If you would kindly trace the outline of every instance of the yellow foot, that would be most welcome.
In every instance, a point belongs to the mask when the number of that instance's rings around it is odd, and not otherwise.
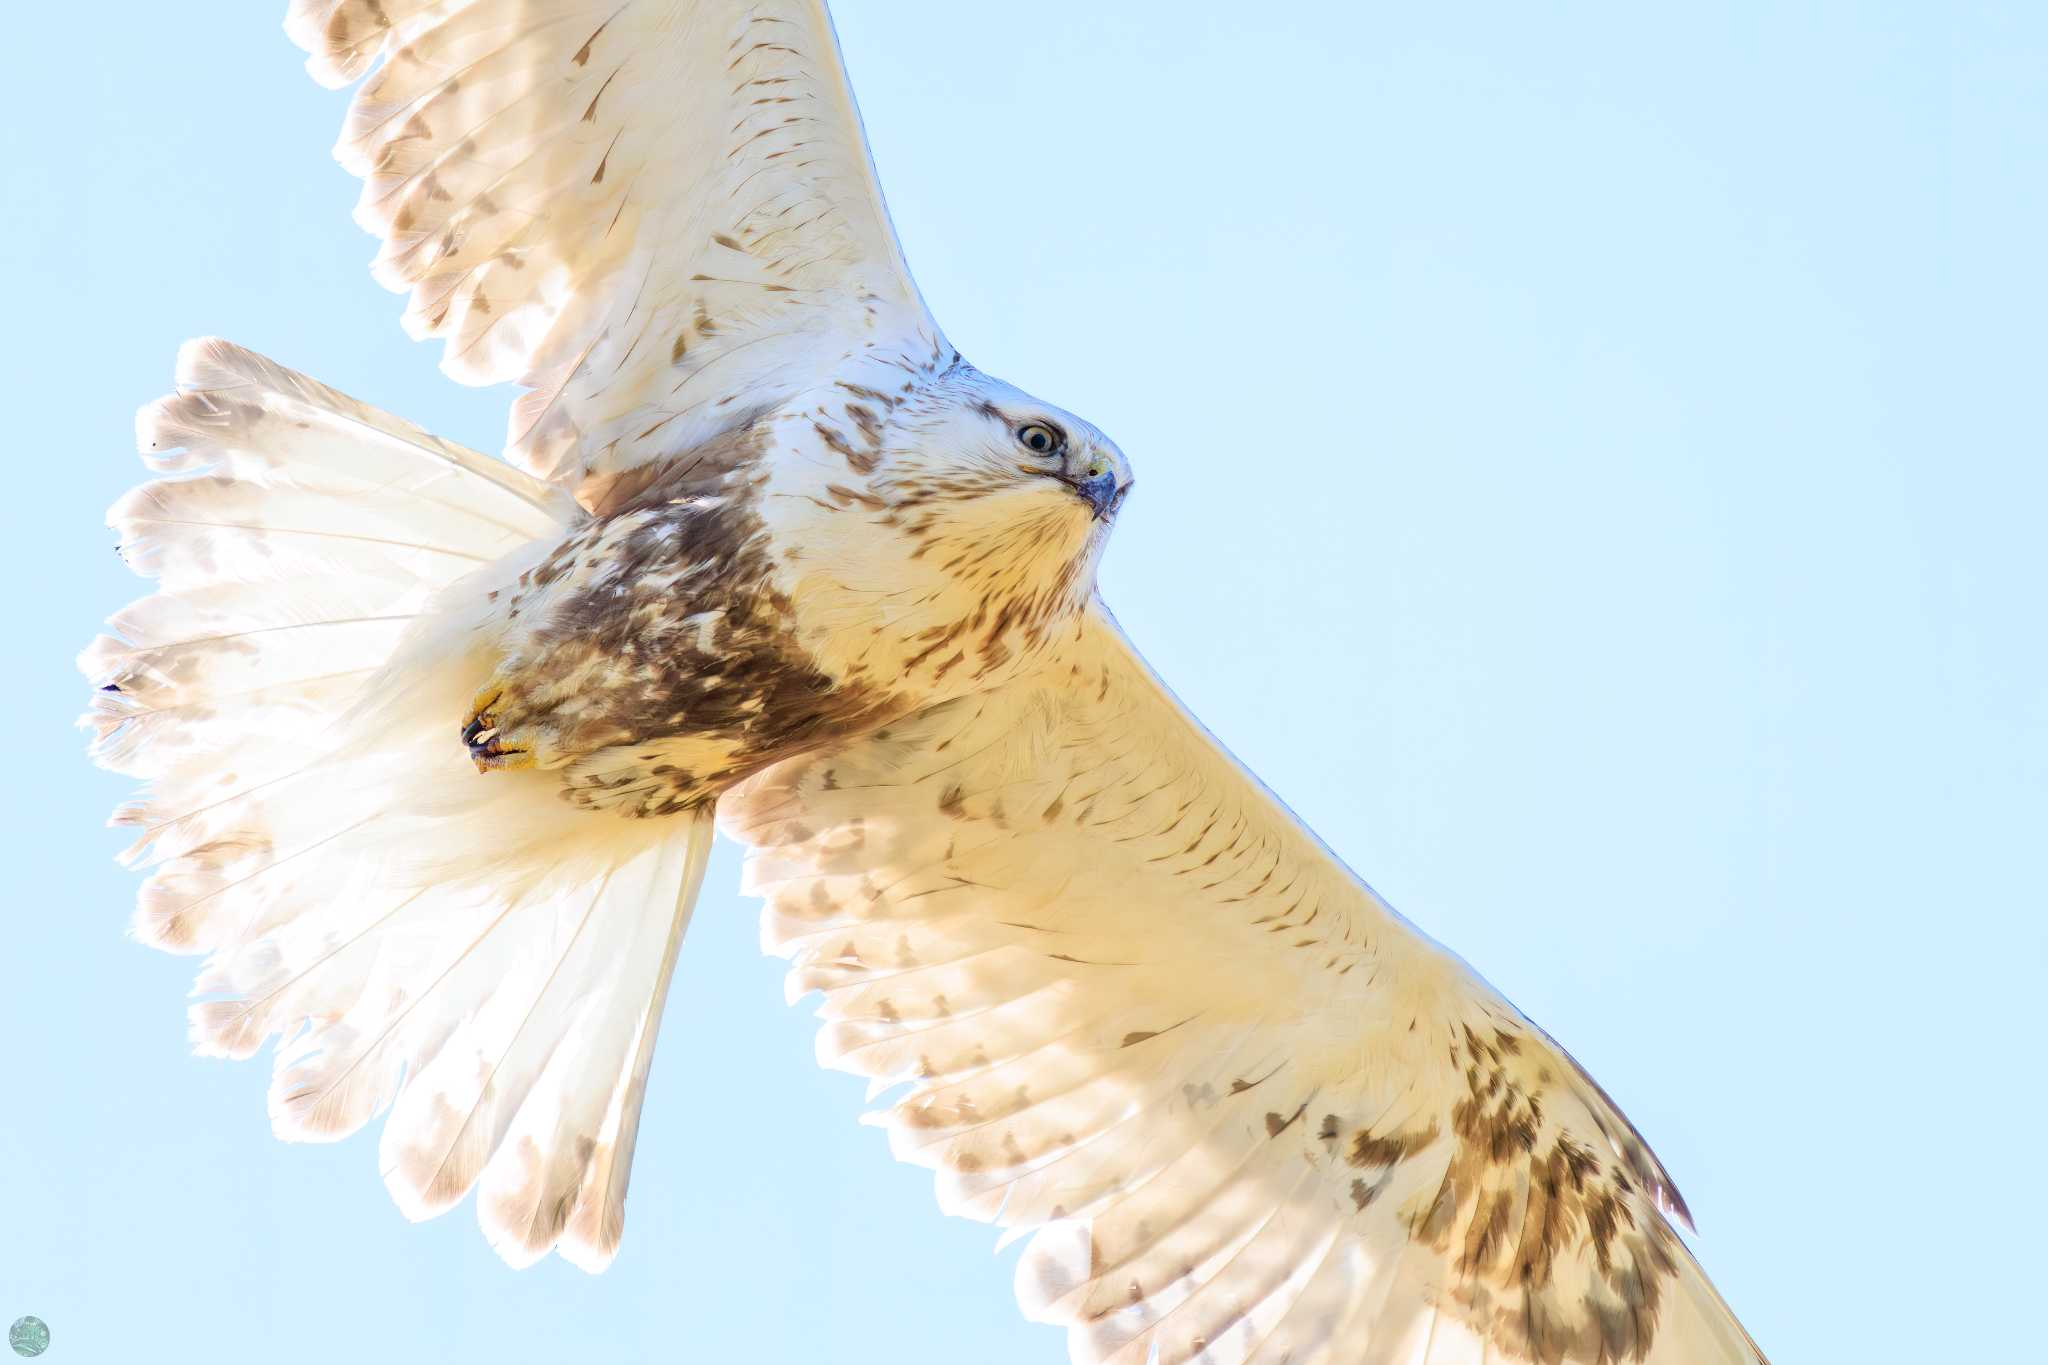
[[[531,749],[501,731],[497,707],[504,690],[493,683],[476,694],[460,734],[479,772],[522,769],[534,766],[535,759]]]

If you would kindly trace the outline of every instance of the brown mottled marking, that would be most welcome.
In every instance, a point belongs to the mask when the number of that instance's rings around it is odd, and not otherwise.
[[[879,457],[871,453],[857,450],[847,439],[845,434],[817,419],[813,419],[813,426],[819,436],[830,449],[842,456],[855,472],[865,475],[873,472],[880,463]]]
[[[611,75],[607,77],[589,103],[581,118],[580,122],[589,123],[594,122],[600,101],[618,75],[620,70],[615,69]]]
[[[1529,1039],[1509,1029],[1465,1029],[1451,1048],[1451,1063],[1463,1063],[1464,1097],[1451,1108],[1453,1146],[1435,1191],[1402,1210],[1413,1240],[1443,1256],[1454,1278],[1449,1304],[1491,1340],[1544,1365],[1610,1365],[1643,1359],[1656,1338],[1665,1283],[1676,1273],[1675,1236],[1660,1217],[1639,1217],[1630,1170],[1655,1165],[1631,1130],[1610,1135],[1599,1111],[1588,1110],[1614,1147],[1601,1151],[1543,1125],[1549,1068],[1516,1069]],[[1346,1154],[1352,1164],[1385,1169],[1377,1183],[1354,1180],[1349,1188],[1354,1207],[1362,1211],[1386,1190],[1396,1163],[1413,1158],[1439,1135],[1434,1123],[1428,1134],[1354,1135]],[[1569,1257],[1596,1276],[1590,1293],[1578,1279],[1560,1279],[1559,1265]],[[1661,1171],[1644,1185],[1661,1189]]]
[[[1353,1134],[1345,1157],[1353,1167],[1385,1167],[1394,1165],[1421,1152],[1436,1142],[1441,1135],[1441,1126],[1433,1118],[1426,1129],[1403,1131],[1378,1136],[1363,1128]],[[1326,1123],[1335,1121],[1333,1116]]]
[[[521,583],[514,602],[527,608],[492,681],[499,741],[533,755],[540,768],[558,768],[571,803],[645,818],[680,811],[777,759],[899,713],[903,704],[887,691],[823,675],[791,634],[792,608],[769,583],[770,549],[753,501],[765,431],[753,423],[669,462],[586,482],[578,497],[592,512]]]
[[[759,463],[765,439],[756,416],[745,416],[738,421],[734,429],[666,461],[638,465],[610,473],[588,475],[575,489],[575,498],[593,517],[603,520],[665,500],[674,501],[717,494],[729,481]]]
[[[863,437],[870,448],[877,448],[881,445],[883,431],[881,422],[873,410],[860,403],[847,404],[845,412],[860,430]]]
[[[826,488],[827,493],[846,503],[856,503],[870,510],[881,510],[888,504],[882,499],[865,492],[848,488],[837,484],[829,484]]]
[[[838,387],[859,398],[879,405],[886,410],[894,410],[902,403],[901,397],[849,381],[841,380],[836,382]],[[904,391],[908,392],[911,386],[906,383]]]
[[[1276,1111],[1268,1112],[1265,1117],[1266,1130],[1270,1138],[1275,1138],[1300,1119],[1307,1109],[1307,1104],[1305,1100],[1294,1112],[1284,1118]]]
[[[586,66],[592,57],[594,44],[608,26],[611,21],[608,19],[599,25],[572,58],[572,62],[579,67]]]

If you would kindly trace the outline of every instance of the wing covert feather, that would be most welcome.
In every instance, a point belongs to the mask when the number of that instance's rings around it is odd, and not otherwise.
[[[383,240],[372,271],[386,287],[411,293],[404,321],[413,337],[444,339],[443,369],[466,384],[518,380],[531,390],[512,412],[507,453],[535,474],[570,488],[695,445],[815,382],[862,350],[930,359],[943,344],[905,268],[877,183],[829,17],[819,0],[294,0],[285,26],[320,82],[337,87],[371,74],[354,96],[335,155],[364,182],[356,220]]]
[[[1018,1269],[1018,1297],[1029,1316],[1066,1325],[1077,1361],[1306,1361],[1757,1362],[1760,1356],[1663,1217],[1684,1207],[1644,1141],[1568,1056],[1463,965],[1395,914],[1182,711],[1098,606],[1034,679],[928,710],[857,743],[773,767],[721,800],[721,826],[751,847],[746,887],[764,898],[763,945],[792,960],[791,996],[822,991],[820,1060],[908,1090],[880,1116],[898,1156],[935,1168],[946,1210],[1036,1233]]]

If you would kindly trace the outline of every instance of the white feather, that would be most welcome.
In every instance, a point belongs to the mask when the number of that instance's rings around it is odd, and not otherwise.
[[[479,1213],[492,1244],[518,1264],[558,1247],[578,1265],[599,1270],[619,1245],[626,1177],[662,999],[710,842],[709,816],[669,823],[597,819],[570,809],[535,774],[477,774],[457,737],[490,619],[488,591],[549,547],[578,510],[564,494],[477,453],[441,441],[238,348],[207,340],[180,353],[179,393],[145,409],[137,427],[144,456],[167,476],[124,496],[111,516],[131,565],[157,576],[159,592],[119,612],[80,662],[95,685],[95,758],[152,785],[115,818],[143,829],[128,859],[153,868],[138,903],[137,935],[161,948],[207,954],[190,1014],[193,1045],[203,1054],[245,1058],[272,1036],[280,1040],[269,1114],[280,1137],[324,1141],[346,1136],[389,1107],[380,1156],[387,1184],[408,1217],[437,1214],[481,1183]]]

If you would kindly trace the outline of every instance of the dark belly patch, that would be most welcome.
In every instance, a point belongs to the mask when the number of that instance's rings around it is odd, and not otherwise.
[[[529,745],[538,767],[562,770],[566,800],[638,817],[666,815],[699,803],[775,760],[882,723],[902,709],[887,689],[826,675],[795,637],[790,603],[771,583],[768,535],[755,509],[752,474],[740,467],[704,486],[653,481],[626,506],[581,528],[522,580],[509,609],[519,628],[494,683],[502,693],[492,705],[500,743]]]

